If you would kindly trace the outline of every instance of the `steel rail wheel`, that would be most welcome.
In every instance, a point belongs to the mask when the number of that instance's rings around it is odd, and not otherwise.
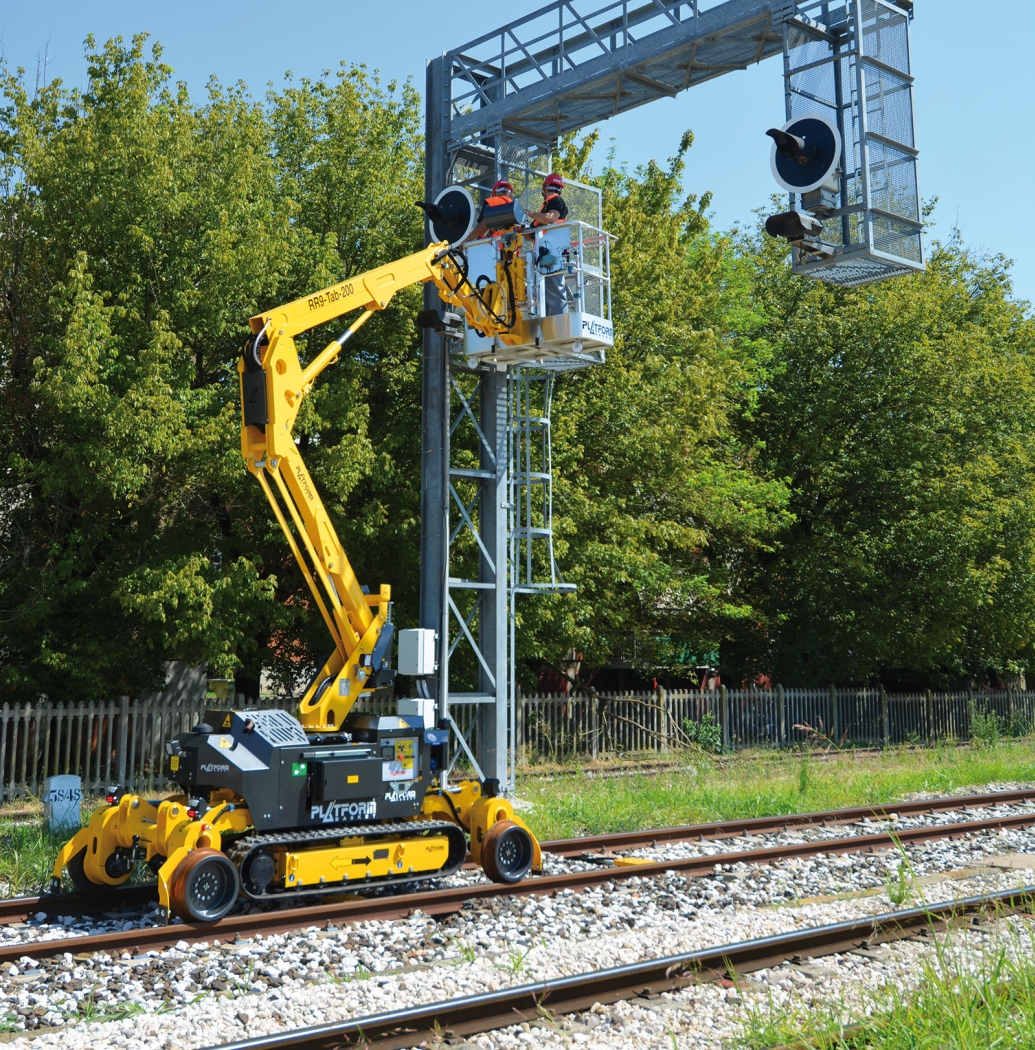
[[[237,868],[223,852],[211,848],[200,848],[189,853],[174,871],[170,883],[170,901],[173,912],[186,921],[205,923],[217,922],[229,912],[238,897],[240,882]]]
[[[533,860],[533,844],[530,834],[521,826],[510,820],[497,821],[486,833],[481,848],[481,858],[484,871],[494,883],[513,884],[521,881],[530,868]]]

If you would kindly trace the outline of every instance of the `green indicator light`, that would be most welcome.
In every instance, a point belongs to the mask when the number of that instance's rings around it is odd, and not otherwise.
[[[307,776],[307,763],[302,762],[300,763],[292,763],[292,776]]]

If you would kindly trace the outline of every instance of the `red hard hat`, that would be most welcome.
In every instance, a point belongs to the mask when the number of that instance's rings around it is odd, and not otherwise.
[[[563,190],[564,184],[562,177],[556,173],[551,173],[545,177],[543,184],[544,188]]]
[[[503,191],[509,195],[513,196],[513,187],[509,182],[503,179],[501,179],[496,181],[492,188],[493,195],[497,194],[498,192]]]

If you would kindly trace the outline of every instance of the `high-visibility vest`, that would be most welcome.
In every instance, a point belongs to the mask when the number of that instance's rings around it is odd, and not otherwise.
[[[501,195],[497,196],[492,196],[486,199],[483,206],[495,206],[503,204],[508,204],[513,202],[513,198],[509,196]]]
[[[541,211],[545,212],[550,210],[549,205],[553,199],[559,199],[561,195],[558,193],[554,193],[547,197],[544,202]],[[536,219],[533,223],[534,226],[538,227],[542,224]]]

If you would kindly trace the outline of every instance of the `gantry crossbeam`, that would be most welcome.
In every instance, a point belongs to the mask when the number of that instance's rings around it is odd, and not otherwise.
[[[449,135],[447,150],[506,131],[544,142],[663,97],[672,97],[690,87],[782,52],[782,24],[796,13],[793,0],[726,0],[720,3],[655,0],[647,3],[612,0],[592,10],[574,0],[558,1],[449,52],[444,57],[448,77]]]

